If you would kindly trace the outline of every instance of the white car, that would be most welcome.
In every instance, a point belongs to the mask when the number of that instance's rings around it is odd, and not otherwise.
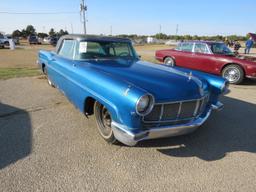
[[[7,36],[0,34],[0,45],[3,49],[5,46],[9,46],[9,38],[8,40]]]

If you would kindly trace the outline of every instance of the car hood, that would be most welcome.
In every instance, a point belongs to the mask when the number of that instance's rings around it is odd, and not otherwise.
[[[187,74],[176,69],[171,68],[163,65],[154,64],[146,62],[138,61],[131,61],[120,59],[116,60],[92,60],[88,62],[90,67],[99,71],[105,72],[111,76],[114,76],[129,83],[132,86],[139,87],[145,90],[154,95],[157,102],[171,101],[186,100],[197,99],[202,97],[204,93],[202,81],[190,74]]]

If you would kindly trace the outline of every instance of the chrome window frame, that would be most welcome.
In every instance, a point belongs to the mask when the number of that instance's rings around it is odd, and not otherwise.
[[[194,45],[193,53],[206,54],[213,54],[210,48],[209,49],[209,45],[207,43],[199,42],[195,42]],[[196,44],[201,44],[205,45],[207,49],[207,53],[205,53],[195,52],[195,48]]]

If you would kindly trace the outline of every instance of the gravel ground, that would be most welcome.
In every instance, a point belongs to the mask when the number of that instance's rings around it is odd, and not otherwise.
[[[231,86],[231,93],[222,98],[226,108],[220,112],[214,112],[208,121],[197,131],[190,135],[143,142],[135,147],[128,147],[120,145],[110,145],[103,141],[97,131],[94,117],[88,119],[82,114],[57,90],[48,86],[44,78],[33,78],[23,78],[0,81],[0,191],[24,191],[28,192],[43,191],[170,191],[239,191],[254,192],[256,187],[256,82],[250,82],[245,85],[237,86]]]

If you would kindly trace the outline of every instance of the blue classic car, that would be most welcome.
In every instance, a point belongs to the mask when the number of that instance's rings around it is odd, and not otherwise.
[[[168,66],[140,61],[139,57],[136,53],[129,39],[98,36],[78,35],[66,35],[59,40],[55,52],[51,52],[40,50],[39,55],[38,64],[46,76],[50,85],[56,87],[61,90],[70,101],[82,112],[87,116],[95,115],[98,128],[100,135],[111,144],[119,141],[132,147],[142,140],[174,136],[186,134],[195,130],[205,122],[213,109],[221,109],[224,105],[218,101],[219,96],[227,91],[228,87],[228,83],[225,79],[215,76],[196,71],[176,67],[172,68]]]

